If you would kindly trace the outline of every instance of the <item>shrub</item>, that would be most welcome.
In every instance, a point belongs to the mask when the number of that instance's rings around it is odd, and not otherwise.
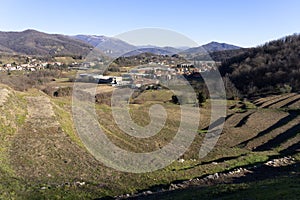
[[[105,104],[109,106],[111,105],[111,102],[112,92],[105,92],[107,93],[102,93],[96,94],[95,99],[96,103],[101,104]]]
[[[71,96],[72,94],[72,87],[63,87],[56,89],[58,88],[54,88],[49,86],[41,90],[45,93],[50,96],[58,97]]]
[[[175,104],[179,104],[179,100],[177,96],[176,95],[172,95],[172,97],[171,102]]]
[[[197,96],[199,105],[201,105],[206,102],[206,97],[202,94],[204,93],[200,92],[198,94],[198,98]]]

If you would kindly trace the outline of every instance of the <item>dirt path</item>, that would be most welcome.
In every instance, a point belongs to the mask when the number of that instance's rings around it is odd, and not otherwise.
[[[31,123],[33,124],[31,125],[42,125],[42,127],[58,127],[59,125],[58,121],[55,118],[55,114],[49,98],[48,98],[44,96],[41,96],[37,97],[29,97],[27,98],[28,104],[28,115],[26,121],[26,122]]]
[[[0,106],[4,106],[2,105],[6,102],[7,98],[11,92],[12,91],[7,90],[9,89],[4,88],[0,88]]]
[[[16,135],[10,151],[10,159],[16,173],[27,181],[32,183],[57,184],[63,184],[66,182],[86,180],[91,177],[96,168],[99,164],[86,150],[78,146],[63,130],[55,114],[53,106],[49,98],[45,96],[40,96],[36,97],[27,97],[28,107],[28,114],[24,124]],[[100,175],[96,174],[95,178]]]

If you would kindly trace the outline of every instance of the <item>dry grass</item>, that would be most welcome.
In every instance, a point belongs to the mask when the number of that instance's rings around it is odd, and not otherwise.
[[[11,91],[5,88],[1,88],[0,91],[0,106],[4,106],[3,105],[7,100],[7,98],[11,92]]]
[[[229,116],[226,121],[224,130],[214,150],[205,159],[198,159],[198,152],[205,134],[204,128],[208,126],[210,117],[209,102],[201,109],[201,120],[197,136],[189,149],[182,157],[186,161],[182,162],[176,161],[164,169],[149,173],[139,174],[122,173],[106,167],[87,152],[76,133],[72,120],[71,109],[71,97],[49,97],[37,90],[31,89],[24,93],[14,91],[6,87],[1,87],[1,92],[5,88],[10,92],[0,107],[1,111],[0,172],[0,189],[5,194],[2,198],[16,197],[57,199],[62,197],[88,199],[99,197],[117,195],[123,193],[130,193],[156,185],[163,184],[168,184],[173,181],[193,178],[242,166],[263,162],[280,151],[294,144],[288,140],[277,145],[281,148],[252,153],[251,149],[274,138],[299,122],[299,117],[293,118],[263,136],[258,134],[271,127],[279,121],[289,115],[289,110],[278,109],[274,107],[268,108],[261,108],[261,106],[269,104],[267,99],[256,100],[263,104],[257,107],[246,106],[242,110],[228,109]],[[136,97],[144,103],[130,105],[130,111],[133,121],[142,126],[146,125],[150,122],[149,109],[153,104],[160,104],[166,109],[168,116],[164,128],[155,136],[145,139],[137,139],[122,132],[113,120],[110,106],[102,104],[96,104],[96,111],[99,116],[98,120],[106,131],[107,136],[117,145],[126,150],[137,152],[147,152],[159,149],[170,142],[177,131],[180,121],[180,111],[179,106],[168,102],[173,93],[163,91],[147,91]],[[97,91],[101,93],[113,91],[112,87],[100,86]],[[239,105],[239,101],[230,101],[228,107]],[[246,140],[252,140],[244,147],[238,145]],[[81,187],[76,185],[77,180],[87,184]],[[45,191],[40,189],[46,187]],[[195,119],[191,115],[191,120]]]

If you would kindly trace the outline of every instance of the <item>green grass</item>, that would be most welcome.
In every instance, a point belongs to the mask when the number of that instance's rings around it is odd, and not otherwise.
[[[57,105],[54,107],[54,111],[57,118],[64,132],[78,145],[83,148],[85,148],[84,145],[77,134],[76,133],[75,128],[73,123],[71,113],[70,115],[70,110],[65,110],[67,109],[71,109],[71,105],[69,100],[65,98],[56,98],[51,100]]]
[[[247,110],[250,109],[256,109],[257,108],[256,105],[251,102],[247,101],[245,101],[244,104]]]
[[[226,170],[230,170],[235,168],[240,167],[246,166],[259,163],[263,163],[263,162],[267,161],[270,155],[265,153],[265,152],[260,153],[260,152],[252,152],[244,156],[242,156],[236,159],[232,160],[226,163],[228,164],[226,165],[230,166],[226,168]]]
[[[7,101],[4,103],[3,107],[0,107],[1,112],[0,119],[1,117],[0,124],[0,130],[1,136],[0,134],[1,139],[0,148],[1,149],[0,153],[0,157],[1,161],[0,164],[0,168],[10,169],[9,168],[6,164],[3,164],[8,162],[3,158],[7,158],[7,154],[6,149],[9,147],[10,143],[10,139],[16,132],[18,127],[22,125],[25,121],[27,112],[26,105],[26,101],[23,97],[23,96],[15,94],[16,93],[11,93],[8,97]]]
[[[205,134],[209,131],[208,130],[202,129],[203,130],[198,130],[198,133],[201,134]]]
[[[24,186],[16,176],[12,166],[10,165],[9,158],[9,151],[13,136],[17,133],[18,127],[22,125],[25,121],[27,112],[26,107],[26,101],[21,94],[13,92],[9,96],[7,100],[1,108],[0,106],[0,113],[1,111],[0,120],[0,173],[0,199],[14,199],[21,195],[17,192],[23,190]]]
[[[249,101],[243,101],[233,100],[229,100],[228,99],[227,104],[229,107],[234,106],[234,108],[230,110],[237,113],[247,112],[246,111],[253,109],[257,109],[256,105]]]

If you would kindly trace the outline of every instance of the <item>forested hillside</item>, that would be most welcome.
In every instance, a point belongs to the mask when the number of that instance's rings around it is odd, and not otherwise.
[[[228,59],[223,60],[222,64],[220,67],[220,71],[222,75],[228,77],[233,82],[236,87],[243,95],[254,96],[263,94],[265,95],[277,93],[294,92],[300,92],[300,65],[299,61],[300,55],[300,35],[294,33],[294,35],[285,37],[281,39],[269,42],[256,48],[248,49],[244,52]]]

